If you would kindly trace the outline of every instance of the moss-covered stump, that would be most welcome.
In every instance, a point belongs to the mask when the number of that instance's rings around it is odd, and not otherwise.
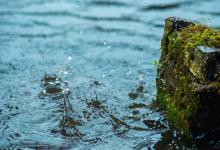
[[[168,18],[165,22],[165,28],[161,46],[162,50],[157,72],[157,101],[162,107],[164,109],[171,126],[179,132],[190,137],[201,135],[205,133],[209,133],[218,128],[220,128],[220,48],[220,32],[205,26],[182,20],[175,18]]]

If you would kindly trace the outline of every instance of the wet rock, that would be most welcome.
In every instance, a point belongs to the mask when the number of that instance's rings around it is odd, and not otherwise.
[[[160,60],[157,71],[157,101],[160,105],[164,109],[171,126],[179,132],[190,137],[197,135],[200,135],[208,133],[213,130],[217,129],[220,125],[220,48],[220,32],[212,29],[208,27],[172,17],[167,19],[166,18],[164,34],[161,45],[162,51]]]

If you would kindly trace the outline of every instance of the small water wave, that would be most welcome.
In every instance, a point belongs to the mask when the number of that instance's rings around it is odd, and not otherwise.
[[[95,26],[95,27],[91,29],[94,29],[96,31],[98,31],[104,33],[116,33],[122,35],[131,36],[131,37],[135,36],[140,37],[151,39],[159,40],[159,38],[153,34],[149,34],[139,33],[135,31],[132,31],[127,29],[111,28],[105,28],[101,26]],[[155,25],[154,25],[155,27],[157,26]],[[159,25],[158,26],[159,28]]]
[[[168,3],[151,4],[145,6],[140,9],[142,11],[163,11],[167,10],[176,9],[178,8],[187,5],[185,6],[190,5],[194,3],[191,1],[181,1],[183,2]]]
[[[90,5],[98,6],[102,6],[100,7],[105,6],[114,6],[117,7],[115,6],[120,7],[128,7],[129,5],[129,4],[118,1],[107,1],[99,0],[95,0],[91,2]]]
[[[206,14],[214,16],[219,16],[220,14],[220,12],[216,12],[206,11],[199,11],[198,13],[202,14]]]
[[[95,149],[179,149],[198,149],[197,143],[188,143],[168,127],[168,123],[162,112],[150,105],[155,98],[155,76],[156,72],[152,62],[158,59],[160,51],[155,51],[160,45],[165,18],[174,15],[185,18],[194,19],[207,17],[212,18],[215,26],[219,28],[218,8],[213,6],[218,6],[218,0],[207,1],[203,0],[192,1],[186,0],[151,1],[113,0],[109,1],[99,0],[69,0],[65,1],[53,0],[46,1],[39,0],[35,1],[0,1],[0,8],[0,39],[0,78],[0,100],[0,127],[0,147],[28,149],[84,149],[88,148]],[[208,140],[201,146],[210,145],[206,142],[211,140],[213,149],[219,145],[219,141],[212,141],[209,137],[218,137],[219,128],[204,137]],[[136,79],[141,73],[145,79]],[[58,66],[56,72],[52,71],[55,66]],[[74,58],[70,65],[69,61],[72,57]],[[44,75],[44,71],[50,74]],[[66,56],[72,56],[67,59]]]

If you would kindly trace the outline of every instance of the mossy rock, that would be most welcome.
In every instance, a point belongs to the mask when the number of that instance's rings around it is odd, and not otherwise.
[[[179,132],[189,137],[199,136],[210,132],[220,127],[220,48],[220,32],[205,26],[172,17],[165,20],[165,24],[164,35],[161,44],[162,51],[157,71],[157,101],[164,110],[171,126]]]

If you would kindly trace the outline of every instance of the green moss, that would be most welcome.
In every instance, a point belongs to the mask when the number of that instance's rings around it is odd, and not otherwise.
[[[189,95],[182,97],[183,95],[183,93],[184,91],[176,89],[174,95],[169,95],[162,91],[158,91],[157,98],[157,99],[164,110],[166,110],[166,114],[171,126],[177,130],[189,136],[191,136],[190,129],[189,131],[190,121],[193,117],[194,112],[197,110],[197,101],[194,100],[196,99],[184,99]],[[191,93],[191,91],[186,91],[189,93]],[[181,96],[182,98],[181,100],[180,101]]]
[[[220,47],[220,32],[214,30],[205,26],[201,25],[189,24],[189,25],[178,30],[174,30],[164,37],[162,44],[162,49],[168,52],[162,52],[163,57],[160,61],[159,67],[161,71],[157,83],[157,99],[166,112],[167,117],[170,123],[174,128],[188,136],[191,136],[190,127],[192,123],[196,122],[196,114],[200,104],[198,97],[194,91],[192,84],[196,81],[197,83],[201,83],[205,82],[205,75],[203,75],[203,68],[199,67],[200,63],[196,61],[200,60],[200,54],[195,54],[195,47],[203,45],[206,46],[218,48]],[[217,82],[217,85],[212,84],[219,87],[219,82]],[[167,34],[168,30],[167,32],[165,28],[165,34]],[[168,41],[164,42],[166,37]],[[193,58],[196,56],[197,58]]]

